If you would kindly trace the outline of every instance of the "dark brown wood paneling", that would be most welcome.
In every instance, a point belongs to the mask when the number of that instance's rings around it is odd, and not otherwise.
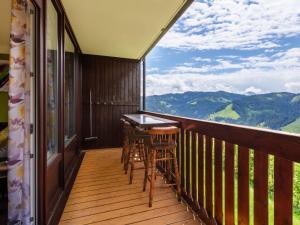
[[[123,114],[136,113],[140,110],[140,61],[125,59],[91,55],[83,55],[83,64],[82,81],[83,85],[82,100],[83,107],[82,126],[82,134],[83,138],[91,136],[90,131],[90,89],[92,92],[92,132],[93,130],[92,136],[98,137],[98,140],[93,142],[88,142],[83,139],[82,146],[86,148],[116,147],[122,145],[122,133],[120,125],[120,119]]]

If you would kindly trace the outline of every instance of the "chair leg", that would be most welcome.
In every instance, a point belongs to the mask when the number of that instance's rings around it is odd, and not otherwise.
[[[179,201],[181,201],[181,190],[180,177],[179,173],[177,160],[174,154],[173,156],[174,170],[176,179],[177,193],[178,202]]]
[[[132,153],[131,166],[130,173],[130,177],[129,184],[132,184],[133,176],[134,166],[135,162],[136,148],[135,144],[134,144]]]
[[[149,207],[152,207],[153,197],[154,190],[155,186],[156,167],[156,152],[157,154],[156,150],[153,150],[151,159],[151,167],[152,165],[151,172],[151,178],[150,185],[149,202]]]
[[[122,150],[121,161],[121,165],[124,161],[125,153],[125,149],[124,148],[126,147],[123,147]]]
[[[133,147],[131,143],[128,144],[127,154],[125,156],[125,160],[124,167],[125,173],[126,175],[128,171],[128,167],[130,162],[130,158],[132,155],[132,149]]]
[[[122,154],[122,159],[121,163],[123,163],[123,166],[124,172],[125,170],[126,165],[125,167],[127,160],[128,149],[124,148]]]
[[[146,190],[148,178],[149,162],[150,164],[149,159],[151,156],[150,154],[145,154],[145,160],[144,158],[145,164],[145,173],[144,178],[143,191],[145,192]]]
[[[169,182],[171,181],[171,171],[170,160],[167,160],[166,163],[166,181]]]
[[[125,137],[122,150],[121,161],[121,163],[125,162],[125,156],[127,149],[127,141]]]

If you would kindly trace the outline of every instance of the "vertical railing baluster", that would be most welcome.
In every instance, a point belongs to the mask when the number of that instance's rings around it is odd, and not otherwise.
[[[186,201],[191,206],[195,206],[196,200],[200,209],[196,211],[201,219],[207,224],[224,224],[229,225],[237,223],[239,225],[266,225],[270,222],[275,225],[289,225],[293,224],[293,172],[293,163],[299,161],[299,156],[296,151],[299,144],[293,135],[291,135],[264,130],[217,123],[186,118],[181,118],[165,115],[161,117],[183,122],[183,126],[178,137],[178,145],[176,152],[180,170],[182,191]],[[267,189],[273,186],[273,182],[268,183],[269,167],[273,169],[273,164],[269,164],[269,155],[274,157],[274,198],[274,221],[269,221],[271,217],[269,210],[272,206],[273,198],[268,197],[273,194]],[[189,128],[194,130],[192,132],[184,129]],[[234,156],[236,151],[238,153],[238,157]],[[201,134],[195,133],[195,130],[202,133]],[[252,150],[255,146],[258,150]],[[162,168],[166,166],[161,164]]]
[[[181,163],[180,167],[181,173],[180,171],[181,177],[181,187],[183,192],[186,192],[185,185],[185,131],[182,127],[181,132],[181,160],[180,165]]]
[[[215,139],[214,159],[215,163],[215,170],[214,168],[215,174],[215,180],[214,178],[215,184],[215,189],[214,187],[215,195],[214,193],[215,199],[214,203],[215,207],[215,218],[218,224],[222,224],[223,219],[222,200],[223,193],[222,192],[222,141],[217,139]]]
[[[176,136],[176,140],[175,138],[177,144],[176,151],[175,155],[176,153],[177,163],[177,164],[179,168],[178,169],[180,173],[180,134],[177,134]],[[172,170],[175,175],[174,171],[175,167],[174,169],[174,164],[172,161]]]
[[[191,165],[192,171],[191,169],[192,175],[192,197],[195,204],[197,201],[197,161],[197,157],[196,141],[197,133],[193,132],[192,135],[192,155],[191,153],[192,161],[192,167]]]
[[[257,225],[267,225],[268,223],[268,155],[259,151],[255,150],[254,153],[254,224]]]
[[[190,180],[191,176],[190,178],[190,166],[191,152],[191,148],[190,141],[191,133],[192,132],[188,131],[186,133],[186,192],[188,197],[191,197]]]
[[[274,225],[293,225],[293,216],[293,162],[277,157],[275,157],[274,166],[274,221]]]
[[[205,163],[205,175],[206,173],[205,180],[205,187],[206,205],[206,209],[209,216],[212,217],[213,215],[212,193],[212,151],[212,138],[207,136],[205,136],[206,140],[206,144],[205,155],[206,158]]]
[[[238,224],[241,225],[248,225],[249,223],[249,150],[250,149],[239,146],[238,149]]]
[[[204,208],[204,149],[203,136],[204,135],[200,134],[198,136],[198,204],[200,208]]]
[[[233,225],[234,223],[234,145],[229,143],[225,143],[225,224],[228,225]]]

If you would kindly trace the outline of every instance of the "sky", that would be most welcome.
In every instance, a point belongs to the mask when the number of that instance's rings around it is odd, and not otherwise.
[[[259,94],[274,92],[287,92],[300,93],[300,0],[196,0],[159,42],[146,57],[146,95],[159,95],[169,93],[180,93],[188,91],[226,91],[234,93],[248,94],[252,93]]]

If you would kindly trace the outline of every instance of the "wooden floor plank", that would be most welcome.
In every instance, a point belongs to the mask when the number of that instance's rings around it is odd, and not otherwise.
[[[99,200],[95,200],[83,203],[75,204],[66,206],[64,212],[76,211],[88,208],[96,207],[98,206],[110,204],[123,202],[125,201],[129,201],[135,199],[148,199],[149,196],[147,192],[144,192],[140,193],[134,193],[130,195],[117,196],[112,198],[108,198]],[[161,196],[159,195],[164,195],[168,194],[169,190],[162,190],[156,192],[158,198]],[[155,198],[154,202],[156,200]]]
[[[149,192],[149,186],[146,192],[142,192],[143,170],[136,170],[134,174],[134,179],[133,184],[128,185],[128,175],[125,175],[120,161],[121,149],[111,149],[113,150],[93,151],[88,151],[85,155],[79,172],[60,221],[61,225],[103,224],[107,225],[130,224],[201,224],[194,221],[191,212],[186,212],[186,207],[177,201],[176,196],[173,190],[165,185],[163,180],[158,177],[155,190],[153,208],[148,208]]]
[[[136,206],[148,204],[147,197],[144,197],[141,201],[140,197],[139,199],[128,200],[123,202],[118,202],[110,204],[103,205],[96,207],[84,209],[83,210],[73,211],[68,213],[64,213],[64,214],[61,219],[61,221],[67,220],[95,214],[100,213],[107,212],[120,209]],[[171,199],[175,199],[173,193],[166,193],[168,194],[160,195],[158,199],[157,197],[155,203],[160,204],[160,202],[159,201]]]
[[[197,220],[191,219],[187,219],[189,220],[183,220],[179,222],[174,223],[170,223],[167,225],[199,225],[199,221]]]
[[[159,225],[170,224],[175,223],[182,222],[181,224],[185,223],[181,221],[186,221],[192,219],[193,216],[188,212],[186,211],[179,211],[181,212],[174,213],[164,216],[159,216],[151,219],[139,221],[140,222],[131,223],[129,224],[142,225],[154,225],[152,224]]]

